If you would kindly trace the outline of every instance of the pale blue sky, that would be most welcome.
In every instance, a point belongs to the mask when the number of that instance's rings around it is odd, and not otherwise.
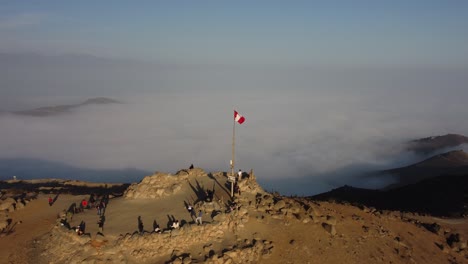
[[[251,64],[373,65],[459,65],[468,62],[468,1],[136,1],[0,1],[0,52],[30,52],[50,54],[73,53],[82,53],[108,57],[119,57],[184,63]]]

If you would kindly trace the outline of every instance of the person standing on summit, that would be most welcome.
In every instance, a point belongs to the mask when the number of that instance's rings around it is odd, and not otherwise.
[[[197,225],[201,225],[202,223],[202,216],[203,214],[201,210],[199,210],[198,216],[195,221],[197,224]]]
[[[238,174],[238,180],[240,181],[242,178],[243,173],[241,169],[239,169]]]
[[[140,235],[143,235],[144,233],[144,227],[143,223],[141,219],[141,216],[138,216],[138,231]]]

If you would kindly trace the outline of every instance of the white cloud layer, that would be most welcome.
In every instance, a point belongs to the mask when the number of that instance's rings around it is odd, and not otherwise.
[[[238,105],[238,111],[246,117],[246,123],[236,126],[236,167],[245,170],[253,169],[262,182],[281,179],[298,179],[302,177],[320,177],[316,180],[345,182],[349,180],[340,170],[360,165],[362,171],[371,168],[387,168],[408,163],[401,154],[401,143],[411,138],[454,132],[462,133],[468,131],[468,126],[460,120],[452,118],[453,113],[438,109],[426,109],[424,118],[416,109],[423,106],[416,101],[409,107],[406,100],[400,101],[390,97],[385,100],[362,95],[344,96],[304,91],[300,92],[262,92],[252,91],[247,96],[226,92],[193,92],[163,93],[130,98],[120,98],[126,104],[89,106],[64,115],[51,117],[31,117],[4,115],[0,117],[0,158],[24,157],[58,161],[80,167],[107,169],[132,167],[152,171],[174,172],[187,167],[192,163],[209,171],[228,170],[231,157],[232,118],[232,105]],[[353,177],[355,172],[350,168],[348,177]],[[468,109],[458,115],[468,115]]]
[[[466,74],[461,70],[443,72],[435,70],[368,70],[364,73],[357,70],[341,71],[323,71],[311,69],[265,70],[259,69],[249,70],[225,67],[171,66],[116,66],[111,62],[92,59],[92,67],[79,60],[69,68],[60,56],[53,64],[34,65],[26,59],[3,65],[0,82],[5,89],[0,92],[0,109],[6,110],[72,103],[77,103],[93,96],[105,96],[121,100],[125,104],[90,106],[60,116],[46,117],[33,117],[0,115],[0,158],[32,158],[63,162],[78,167],[104,169],[135,168],[153,171],[175,172],[192,164],[208,171],[229,171],[233,118],[233,106],[246,117],[246,123],[236,126],[236,167],[247,171],[253,168],[260,181],[268,188],[290,193],[311,194],[347,183],[363,184],[355,180],[356,174],[375,169],[385,169],[409,164],[419,158],[402,154],[403,142],[416,138],[451,133],[468,134],[466,99],[468,95]]]

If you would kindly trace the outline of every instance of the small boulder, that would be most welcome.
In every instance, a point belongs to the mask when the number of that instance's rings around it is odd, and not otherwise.
[[[335,217],[333,216],[327,215],[325,222],[330,225],[336,225],[336,221],[337,222]]]
[[[327,223],[323,223],[322,226],[329,234],[333,236],[336,235],[336,230],[335,225],[331,225]]]
[[[274,206],[274,210],[278,210],[276,211],[280,210],[286,206],[286,204],[284,200],[279,200]]]

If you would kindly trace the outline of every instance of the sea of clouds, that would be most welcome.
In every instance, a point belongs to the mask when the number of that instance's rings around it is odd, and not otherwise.
[[[51,73],[34,73],[37,91],[31,88],[31,95],[23,85],[17,94],[12,90],[3,92],[10,97],[0,102],[4,111],[80,102],[98,95],[120,100],[123,104],[89,105],[60,115],[44,117],[20,116],[6,113],[0,114],[0,160],[5,172],[11,160],[24,158],[58,162],[79,168],[102,170],[110,169],[121,170],[132,168],[148,172],[159,171],[174,173],[193,164],[208,171],[230,171],[230,166],[234,107],[246,118],[245,124],[235,126],[236,168],[246,171],[253,169],[261,184],[267,189],[289,194],[311,195],[347,184],[374,188],[381,187],[389,182],[362,182],[360,174],[407,165],[424,158],[405,151],[405,142],[422,137],[451,133],[468,134],[468,108],[465,103],[468,94],[465,75],[428,71],[365,71],[322,71],[311,69],[242,70],[230,68],[187,68],[154,69],[157,75],[145,68],[143,73],[134,68],[125,75],[123,69],[112,75],[112,70],[106,69],[99,76],[99,69],[78,71],[71,80]],[[20,76],[10,82],[4,81],[4,87],[19,85]],[[59,79],[60,86],[53,89],[48,86],[53,78]],[[96,180],[113,181],[107,176]],[[0,178],[11,178],[0,171]],[[29,88],[31,80],[24,80]],[[65,89],[67,82],[72,89]]]

